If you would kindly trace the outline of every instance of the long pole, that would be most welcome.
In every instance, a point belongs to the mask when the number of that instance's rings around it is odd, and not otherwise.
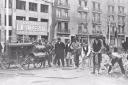
[[[9,0],[6,0],[6,41],[10,40],[9,39]]]

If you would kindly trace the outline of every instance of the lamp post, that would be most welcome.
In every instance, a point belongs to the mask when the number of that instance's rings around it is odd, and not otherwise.
[[[9,0],[6,0],[6,43],[9,39]]]
[[[50,35],[48,35],[49,39],[48,37],[49,41],[52,41],[52,39],[54,35],[54,32],[52,35],[53,30],[55,32],[52,27],[53,27],[52,24],[53,26],[52,17],[53,12],[52,14],[53,10],[53,1],[55,0],[41,0],[44,1],[46,3],[47,3],[51,4],[50,9],[51,7],[51,11],[49,8],[50,11],[48,12],[49,14],[49,19],[52,19],[48,21],[51,21],[49,23],[50,27],[49,25],[49,30],[47,30],[51,33],[47,33]]]

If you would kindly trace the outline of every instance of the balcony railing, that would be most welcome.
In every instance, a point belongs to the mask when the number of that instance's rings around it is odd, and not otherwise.
[[[118,15],[122,16],[126,16],[126,13],[122,12],[118,12]]]
[[[95,24],[101,25],[101,21],[97,20],[92,20],[92,23]]]
[[[70,21],[70,17],[69,16],[65,17],[67,16],[56,16],[56,19],[59,21]]]
[[[118,21],[118,25],[124,25],[126,23],[123,21]]]
[[[108,11],[108,16],[114,15],[117,14],[113,11]]]
[[[54,5],[60,8],[63,8],[70,9],[70,5],[67,3],[57,3]]]
[[[100,9],[93,9],[93,12],[100,13],[102,13],[102,10]]]
[[[79,6],[77,10],[79,11],[77,12],[89,12],[89,10],[86,6],[85,8],[80,6]]]
[[[61,34],[70,35],[70,30],[57,30],[57,34]]]
[[[88,30],[84,31],[86,30],[78,30],[78,34],[82,34],[83,35],[88,34]]]
[[[92,30],[92,33],[95,35],[101,35],[102,33],[102,31]]]

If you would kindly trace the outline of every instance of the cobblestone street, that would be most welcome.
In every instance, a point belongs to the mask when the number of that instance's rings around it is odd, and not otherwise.
[[[84,84],[89,85],[127,85],[128,81],[127,82],[127,78],[121,76],[117,77],[107,76],[109,75],[101,73],[100,75],[94,75],[90,73],[92,72],[88,69],[84,69],[86,70],[80,69],[68,68],[64,67],[66,68],[49,68],[34,70],[29,70],[25,71],[17,70],[0,71],[0,77],[1,85],[79,85],[77,84],[86,85]]]

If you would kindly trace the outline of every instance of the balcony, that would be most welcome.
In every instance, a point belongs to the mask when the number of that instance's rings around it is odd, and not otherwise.
[[[93,9],[92,12],[97,13],[102,13],[102,10],[100,9]]]
[[[88,35],[89,34],[87,29],[86,31],[83,30],[78,30],[78,34],[81,35]]]
[[[70,30],[57,30],[57,34],[62,35],[70,35]]]
[[[92,20],[92,23],[97,25],[101,25],[101,21],[97,20]]]
[[[125,24],[125,22],[123,21],[118,21],[118,25],[122,25],[121,26]]]
[[[122,12],[118,12],[118,15],[121,16],[126,16],[126,13]]]
[[[59,8],[68,9],[70,9],[70,5],[66,3],[65,4],[63,3],[55,3],[55,6]]]
[[[108,11],[107,15],[110,16],[115,16],[116,13],[113,11]]]
[[[118,35],[125,35],[124,28],[118,28]]]
[[[68,16],[69,17],[63,16],[56,16],[57,21],[70,21],[70,17]]]
[[[92,34],[95,35],[102,35],[103,34],[101,30],[92,30]]]
[[[77,10],[79,11],[77,12],[89,12],[89,10],[86,6],[85,8],[80,6],[79,6]]]
[[[78,23],[80,23],[87,24],[88,22],[88,20],[86,19],[81,18],[81,20],[80,18]]]

